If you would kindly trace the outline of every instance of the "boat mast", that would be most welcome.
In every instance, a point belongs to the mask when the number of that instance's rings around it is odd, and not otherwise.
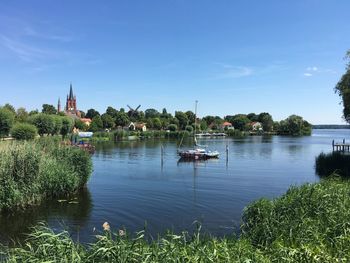
[[[197,146],[196,134],[197,122],[197,108],[198,100],[196,100],[195,103],[195,118],[194,137],[195,146]]]

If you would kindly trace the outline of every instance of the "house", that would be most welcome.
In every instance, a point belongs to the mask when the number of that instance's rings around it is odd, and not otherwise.
[[[260,122],[252,122],[248,125],[251,127],[251,130],[256,131],[261,131],[263,130],[262,125]]]
[[[90,118],[80,118],[81,121],[88,127],[89,127],[92,121]]]
[[[221,127],[223,130],[234,130],[234,126],[229,122],[228,123],[227,121],[223,123]]]
[[[135,123],[131,122],[128,127],[129,129],[129,130],[133,131],[138,130],[143,131],[147,131],[147,128],[145,123]]]

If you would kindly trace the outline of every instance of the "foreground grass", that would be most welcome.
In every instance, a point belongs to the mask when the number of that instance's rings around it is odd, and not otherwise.
[[[136,237],[128,237],[123,230],[115,232],[105,225],[101,235],[96,236],[96,241],[92,244],[85,246],[74,242],[70,237],[68,232],[56,233],[43,226],[36,227],[25,244],[18,248],[3,248],[4,261],[9,262],[350,262],[350,182],[335,178],[331,178],[315,184],[307,184],[300,187],[291,187],[285,195],[271,201],[264,199],[258,200],[245,209],[242,221],[241,234],[240,239],[233,236],[219,238],[203,236],[198,232],[192,235],[185,233],[179,235],[169,234],[151,242],[147,242],[142,231],[137,233]]]
[[[4,146],[0,147],[0,210],[11,210],[20,208],[40,202],[44,198],[67,194],[69,194],[86,184],[92,169],[92,163],[89,154],[77,148],[60,145],[59,141],[52,138],[47,138],[28,142],[21,142],[15,141],[9,142]]]

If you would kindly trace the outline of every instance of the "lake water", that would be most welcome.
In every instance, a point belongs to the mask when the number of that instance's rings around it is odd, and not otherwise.
[[[195,220],[201,222],[203,231],[220,236],[238,232],[243,209],[251,202],[263,197],[270,198],[277,197],[285,193],[289,186],[318,181],[319,179],[314,170],[315,158],[319,153],[331,151],[331,143],[334,138],[337,142],[350,137],[350,130],[314,130],[312,136],[305,137],[255,136],[240,138],[202,139],[198,143],[207,145],[211,149],[220,151],[220,159],[196,162],[178,162],[177,149],[177,140],[152,140],[97,144],[93,159],[94,171],[86,189],[70,198],[73,202],[60,202],[52,200],[21,212],[0,216],[0,241],[5,242],[12,238],[16,238],[27,232],[28,227],[45,220],[54,229],[68,228],[76,238],[83,242],[93,241],[94,228],[100,231],[105,220],[115,229],[125,228],[131,233],[141,230],[146,226],[147,232],[153,236],[170,229],[176,232],[184,230],[193,230]],[[163,166],[161,160],[161,148],[162,144],[164,148]],[[227,158],[225,151],[227,144],[229,149]]]

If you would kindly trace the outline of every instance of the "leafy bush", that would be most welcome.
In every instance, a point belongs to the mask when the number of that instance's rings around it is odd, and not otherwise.
[[[316,158],[316,163],[315,167],[316,169],[316,173],[321,176],[328,176],[335,172],[340,175],[346,177],[350,177],[350,155],[345,154],[337,152],[332,153],[326,154],[322,153],[317,157]]]
[[[12,137],[18,140],[31,140],[35,138],[37,134],[37,130],[35,126],[27,123],[18,123],[14,125],[10,132]]]
[[[173,132],[175,132],[177,129],[177,125],[175,124],[170,124],[168,127],[169,130]]]

